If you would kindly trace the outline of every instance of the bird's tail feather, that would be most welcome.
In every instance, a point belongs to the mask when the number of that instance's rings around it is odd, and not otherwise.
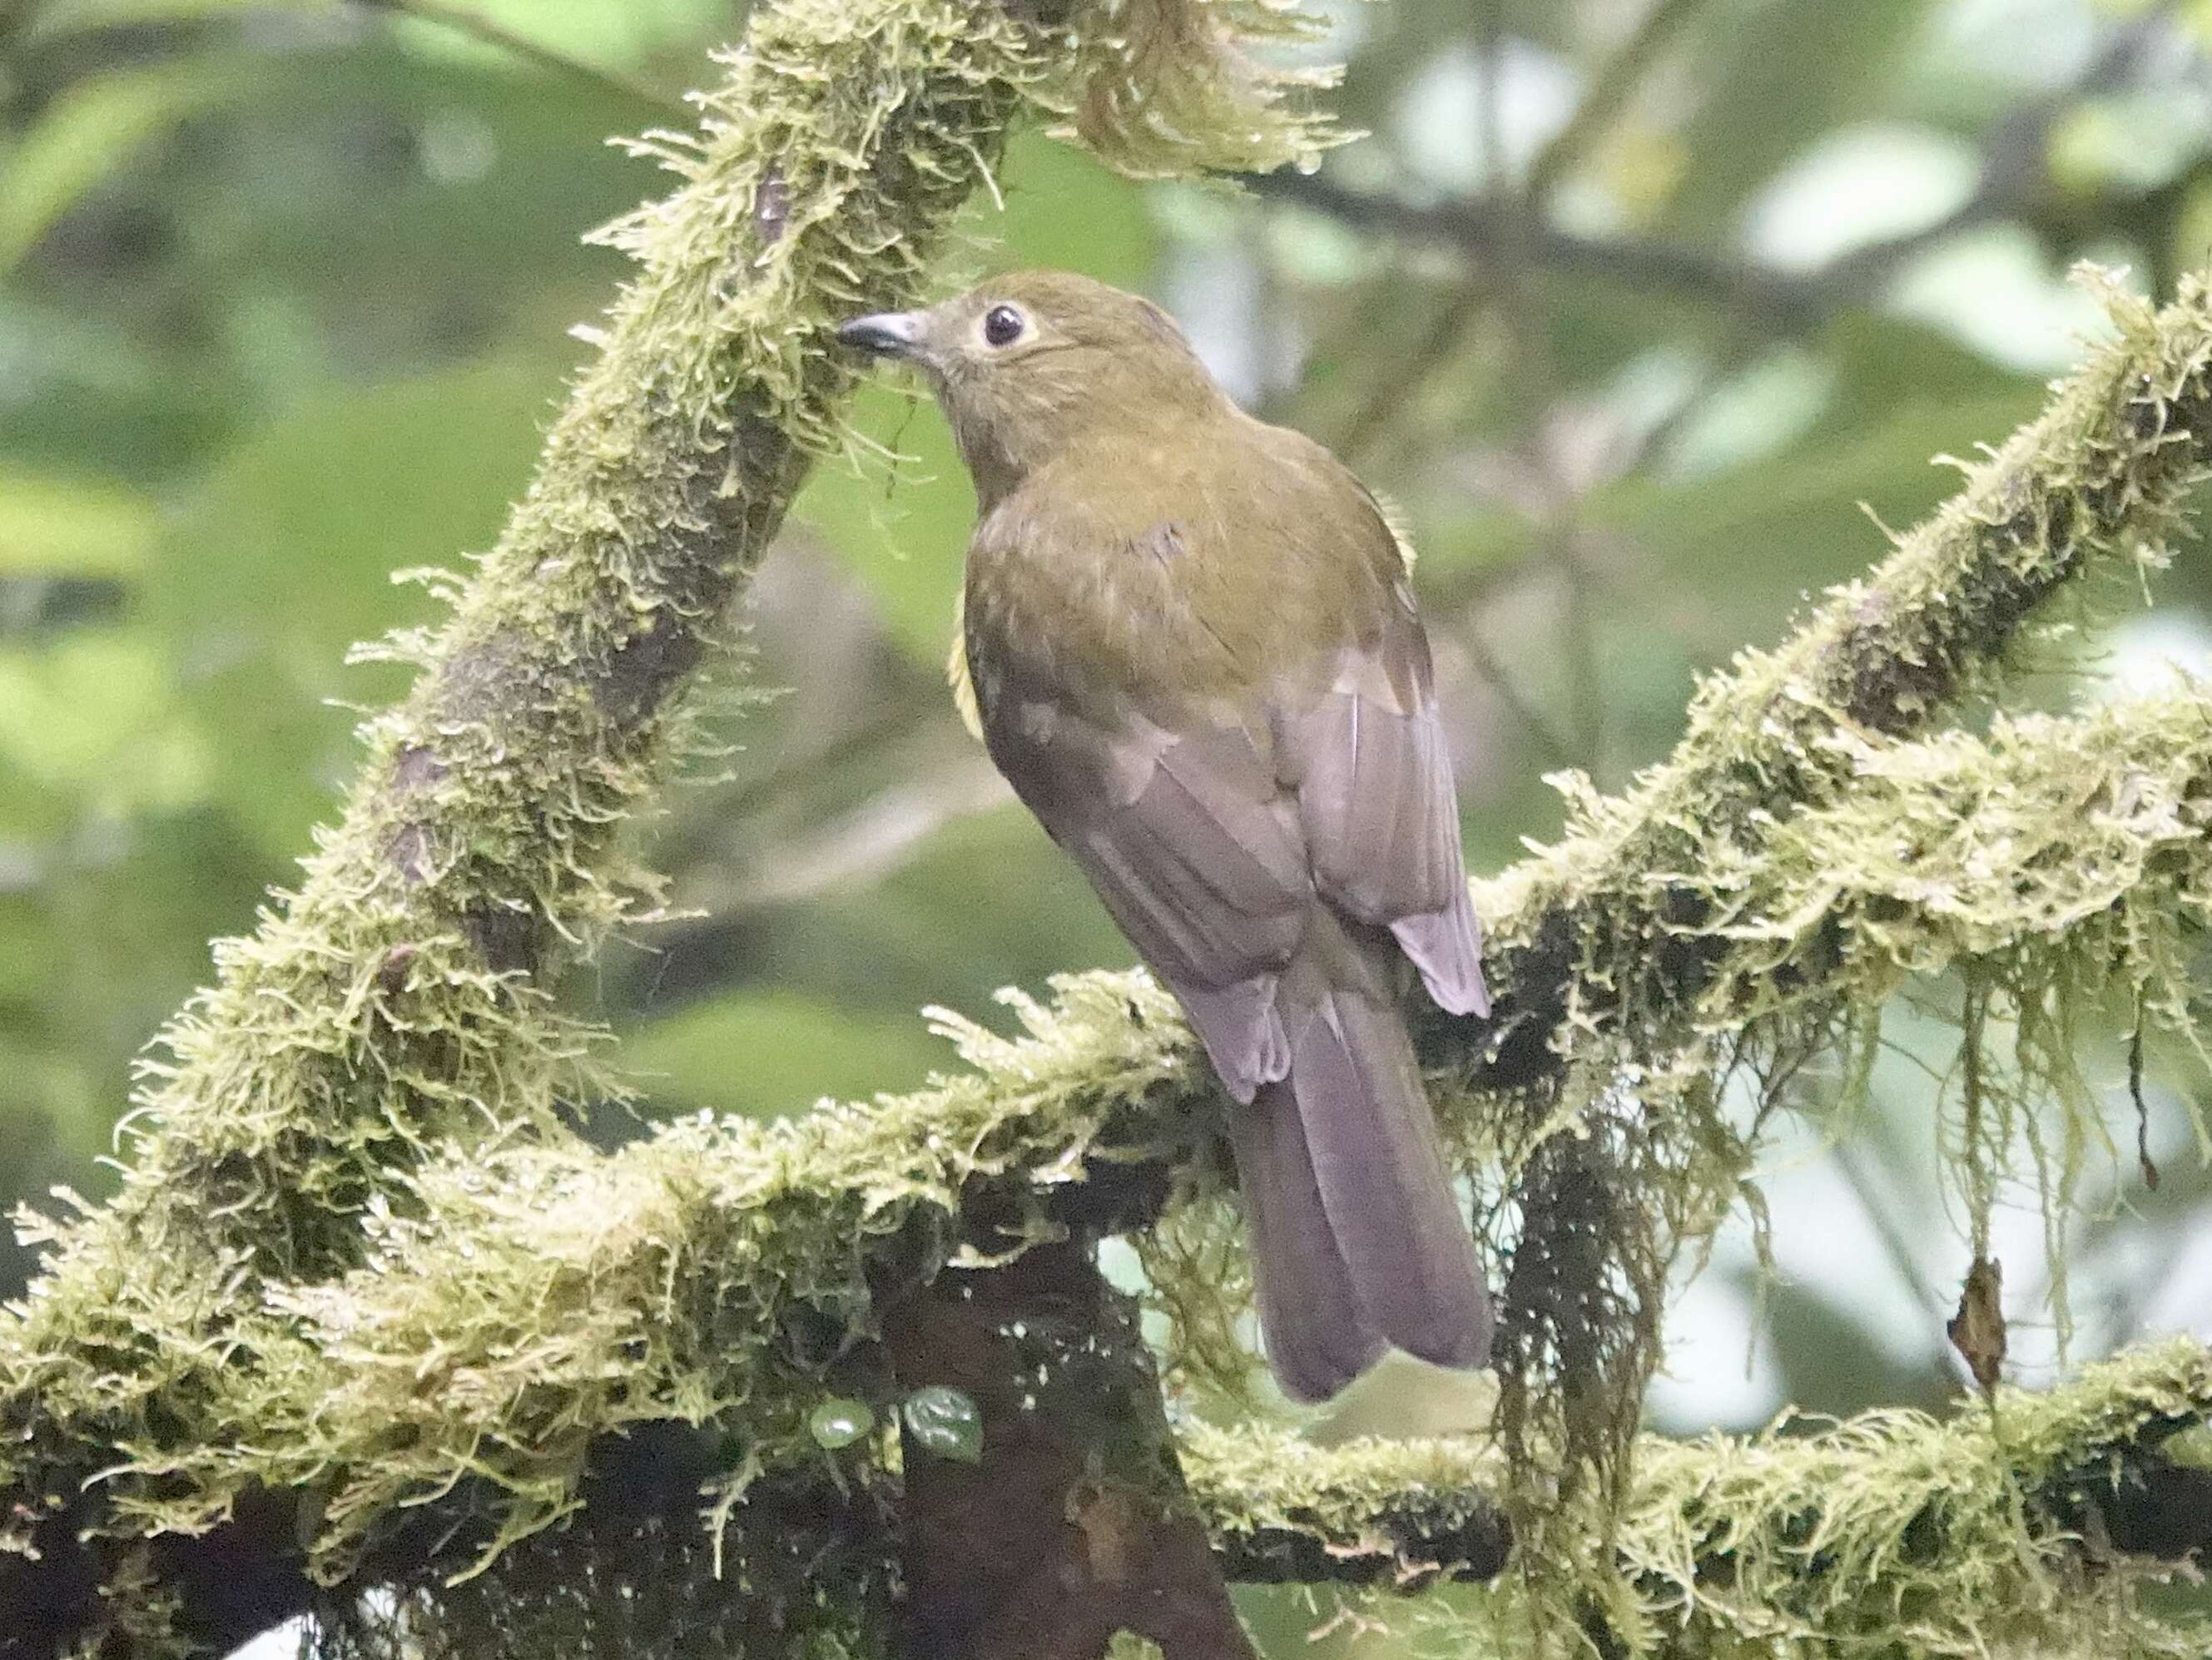
[[[1287,1393],[1304,1401],[1328,1398],[1379,1356],[1386,1342],[1437,1365],[1469,1369],[1487,1364],[1492,1331],[1491,1304],[1399,1009],[1360,990],[1330,985],[1286,1019],[1292,1052],[1287,1076],[1261,1086],[1249,1106],[1231,1110],[1232,1140],[1243,1193],[1261,1322],[1269,1361]]]
[[[1308,1402],[1326,1399],[1381,1357],[1387,1342],[1367,1320],[1329,1225],[1302,1124],[1285,1083],[1262,1085],[1251,1104],[1232,1109],[1230,1121],[1265,1352],[1278,1380],[1291,1398]]]

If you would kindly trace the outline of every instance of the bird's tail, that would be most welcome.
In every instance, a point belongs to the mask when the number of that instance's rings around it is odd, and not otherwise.
[[[1230,1114],[1266,1353],[1286,1394],[1305,1402],[1329,1398],[1393,1345],[1431,1363],[1470,1369],[1487,1364],[1493,1319],[1483,1274],[1457,1201],[1401,1012],[1372,971],[1382,949],[1337,938],[1362,958],[1354,973],[1325,973],[1310,961],[1285,976],[1279,1005],[1291,1050],[1289,1073]]]

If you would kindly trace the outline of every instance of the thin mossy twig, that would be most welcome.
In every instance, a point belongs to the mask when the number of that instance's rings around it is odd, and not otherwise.
[[[1974,1402],[1946,1420],[1911,1411],[1875,1412],[1826,1426],[1789,1422],[1753,1437],[1644,1438],[1629,1496],[1602,1552],[1518,1579],[1509,1572],[1490,1596],[1430,1620],[1450,1631],[1452,1651],[1477,1655],[1539,1653],[1541,1633],[1576,1607],[1602,1608],[1606,1639],[1669,1655],[1728,1654],[1759,1643],[1813,1642],[1823,1656],[1978,1656],[2007,1651],[2088,1651],[2183,1657],[2203,1652],[2204,1624],[2105,1593],[2191,1576],[2191,1558],[2212,1551],[2212,1471],[2181,1432],[2212,1417],[2212,1352],[2191,1341],[2135,1349],[2046,1394],[2004,1389],[1994,1414]],[[1193,1428],[1183,1462],[1233,1578],[1404,1588],[1446,1577],[1490,1578],[1498,1524],[1488,1502],[1504,1471],[1497,1451],[1478,1439],[1312,1446],[1280,1432]]]

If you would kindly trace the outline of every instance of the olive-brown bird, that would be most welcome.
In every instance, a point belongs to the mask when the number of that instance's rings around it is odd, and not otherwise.
[[[927,309],[854,318],[838,331],[846,344],[916,366],[932,380],[977,489],[979,516],[966,563],[963,637],[982,731],[993,760],[1056,842],[1075,858],[1134,947],[1182,1001],[1226,1090],[1267,1356],[1287,1394],[1308,1401],[1332,1395],[1391,1345],[1449,1367],[1486,1364],[1492,1326],[1488,1297],[1423,1089],[1401,1004],[1415,970],[1439,1006],[1459,1015],[1488,1012],[1430,655],[1399,544],[1373,497],[1328,451],[1300,434],[1251,419],[1217,386],[1171,319],[1147,301],[1065,272],[1004,276]]]

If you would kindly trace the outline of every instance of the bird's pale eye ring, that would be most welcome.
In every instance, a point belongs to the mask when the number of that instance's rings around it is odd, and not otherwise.
[[[983,317],[981,331],[985,342],[994,347],[1005,347],[1020,337],[1026,327],[1026,321],[1022,313],[1013,306],[1000,303],[991,307]]]

